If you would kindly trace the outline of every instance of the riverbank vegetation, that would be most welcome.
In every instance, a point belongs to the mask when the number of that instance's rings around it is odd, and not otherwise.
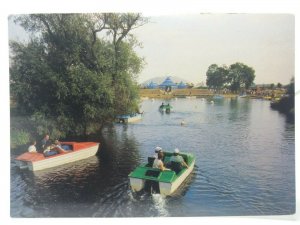
[[[22,26],[30,35],[30,40],[26,43],[14,41],[10,42],[11,55],[10,68],[10,86],[11,98],[14,102],[13,119],[19,117],[31,124],[21,131],[29,133],[34,137],[47,133],[60,138],[69,135],[86,135],[100,130],[105,123],[113,121],[116,115],[134,112],[138,106],[138,88],[136,79],[144,64],[143,59],[138,56],[134,50],[140,44],[131,33],[132,30],[147,23],[147,19],[138,14],[127,14],[104,13],[100,14],[39,14],[23,15],[15,17],[15,22]],[[20,130],[20,127],[14,128],[14,122],[10,130]]]
[[[286,95],[285,95],[278,100],[276,101],[271,102],[271,108],[272,108],[279,111],[280,112],[285,114],[290,118],[294,120],[295,114],[295,95],[294,82],[294,78],[292,78],[289,85],[287,85],[287,91]]]

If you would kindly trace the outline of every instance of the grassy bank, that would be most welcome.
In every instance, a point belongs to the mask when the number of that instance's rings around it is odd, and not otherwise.
[[[215,95],[215,93],[214,92],[207,89],[175,89],[170,92],[171,93],[166,93],[165,91],[158,89],[140,89],[139,93],[141,98],[161,98],[166,99],[178,97],[196,96],[197,97],[210,97]],[[224,94],[223,96],[227,98],[230,98],[235,97],[238,95],[234,94]]]

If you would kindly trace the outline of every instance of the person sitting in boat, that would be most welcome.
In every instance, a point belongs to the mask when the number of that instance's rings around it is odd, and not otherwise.
[[[44,156],[46,157],[58,154],[58,152],[52,149],[52,145],[51,144],[47,144],[45,147],[45,149],[43,151]]]
[[[173,155],[172,157],[171,155],[170,162],[178,162],[182,165],[181,166],[188,168],[188,166],[186,162],[184,161],[183,157],[179,155],[179,149],[177,148],[175,148]]]
[[[169,103],[168,103],[165,108],[166,108],[166,112],[169,113],[170,113],[171,109],[171,107]]]
[[[156,159],[157,157],[158,159],[158,153],[161,152],[162,152],[162,148],[158,146],[155,148],[155,153],[153,157]]]
[[[40,147],[42,151],[46,150],[46,146],[47,148],[48,146],[50,143],[49,142],[49,138],[50,138],[49,134],[45,134],[44,138],[41,140],[41,144]]]
[[[46,157],[49,156],[55,155],[60,153],[64,153],[69,152],[59,147],[56,147],[58,146],[54,144],[50,144],[48,145],[47,145],[44,151],[43,152],[43,153]]]
[[[60,153],[69,152],[65,150],[68,150],[64,148],[63,148],[59,140],[55,140],[54,142],[53,149],[56,150]]]
[[[28,152],[35,153],[37,153],[36,146],[36,142],[34,139],[31,143],[31,144],[28,149]]]
[[[163,156],[164,156],[162,152],[158,152],[158,157],[154,160],[153,165],[152,167],[155,168],[162,170],[160,171],[169,170],[164,165],[163,160],[162,162]]]
[[[165,105],[164,104],[163,102],[160,107],[160,109],[163,109]]]

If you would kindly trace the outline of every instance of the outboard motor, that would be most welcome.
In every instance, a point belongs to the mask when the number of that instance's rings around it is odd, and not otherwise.
[[[144,190],[147,192],[152,194],[153,193],[160,193],[159,184],[159,182],[158,181],[150,180],[146,180],[145,183]],[[158,177],[160,173],[160,171],[152,170],[148,170],[145,175],[148,176],[154,177]]]
[[[154,193],[159,194],[160,192],[159,186],[159,182],[150,180],[146,180],[145,183],[144,190],[149,193],[154,194]]]

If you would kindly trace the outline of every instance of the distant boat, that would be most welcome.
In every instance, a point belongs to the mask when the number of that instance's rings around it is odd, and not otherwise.
[[[244,95],[241,95],[238,97],[243,98],[247,98],[249,96],[246,94],[242,94]]]
[[[264,96],[263,99],[267,100],[271,100],[274,99],[270,96]]]
[[[132,191],[136,192],[140,191],[144,189],[153,189],[151,188],[157,189],[156,191],[162,195],[172,195],[177,189],[184,181],[192,171],[194,167],[195,161],[195,156],[189,153],[180,153],[189,167],[187,168],[182,168],[178,170],[178,163],[171,162],[171,170],[167,170],[161,171],[158,169],[152,167],[153,162],[155,158],[149,157],[147,164],[143,164],[139,166],[133,171],[128,175],[130,180],[130,184]],[[172,152],[164,152],[164,164],[168,164],[172,155]]]
[[[22,169],[28,169],[32,171],[42,170],[45,169],[65,164],[88,158],[95,155],[97,152],[99,147],[99,143],[93,142],[61,142],[61,144],[64,148],[67,147],[69,151],[65,153],[61,153],[46,157],[41,153],[26,152],[22,154],[15,159],[19,168]]]
[[[198,97],[196,96],[185,96],[186,99],[196,99]]]
[[[163,112],[170,113],[172,108],[174,108],[172,106],[168,104],[169,105],[160,105],[159,110],[161,112]]]
[[[117,121],[117,122],[122,123],[131,123],[136,122],[142,119],[142,114],[140,113],[133,113],[135,114],[120,115],[116,117]]]
[[[217,100],[220,99],[224,99],[224,96],[220,95],[215,95],[214,94],[213,99]]]

